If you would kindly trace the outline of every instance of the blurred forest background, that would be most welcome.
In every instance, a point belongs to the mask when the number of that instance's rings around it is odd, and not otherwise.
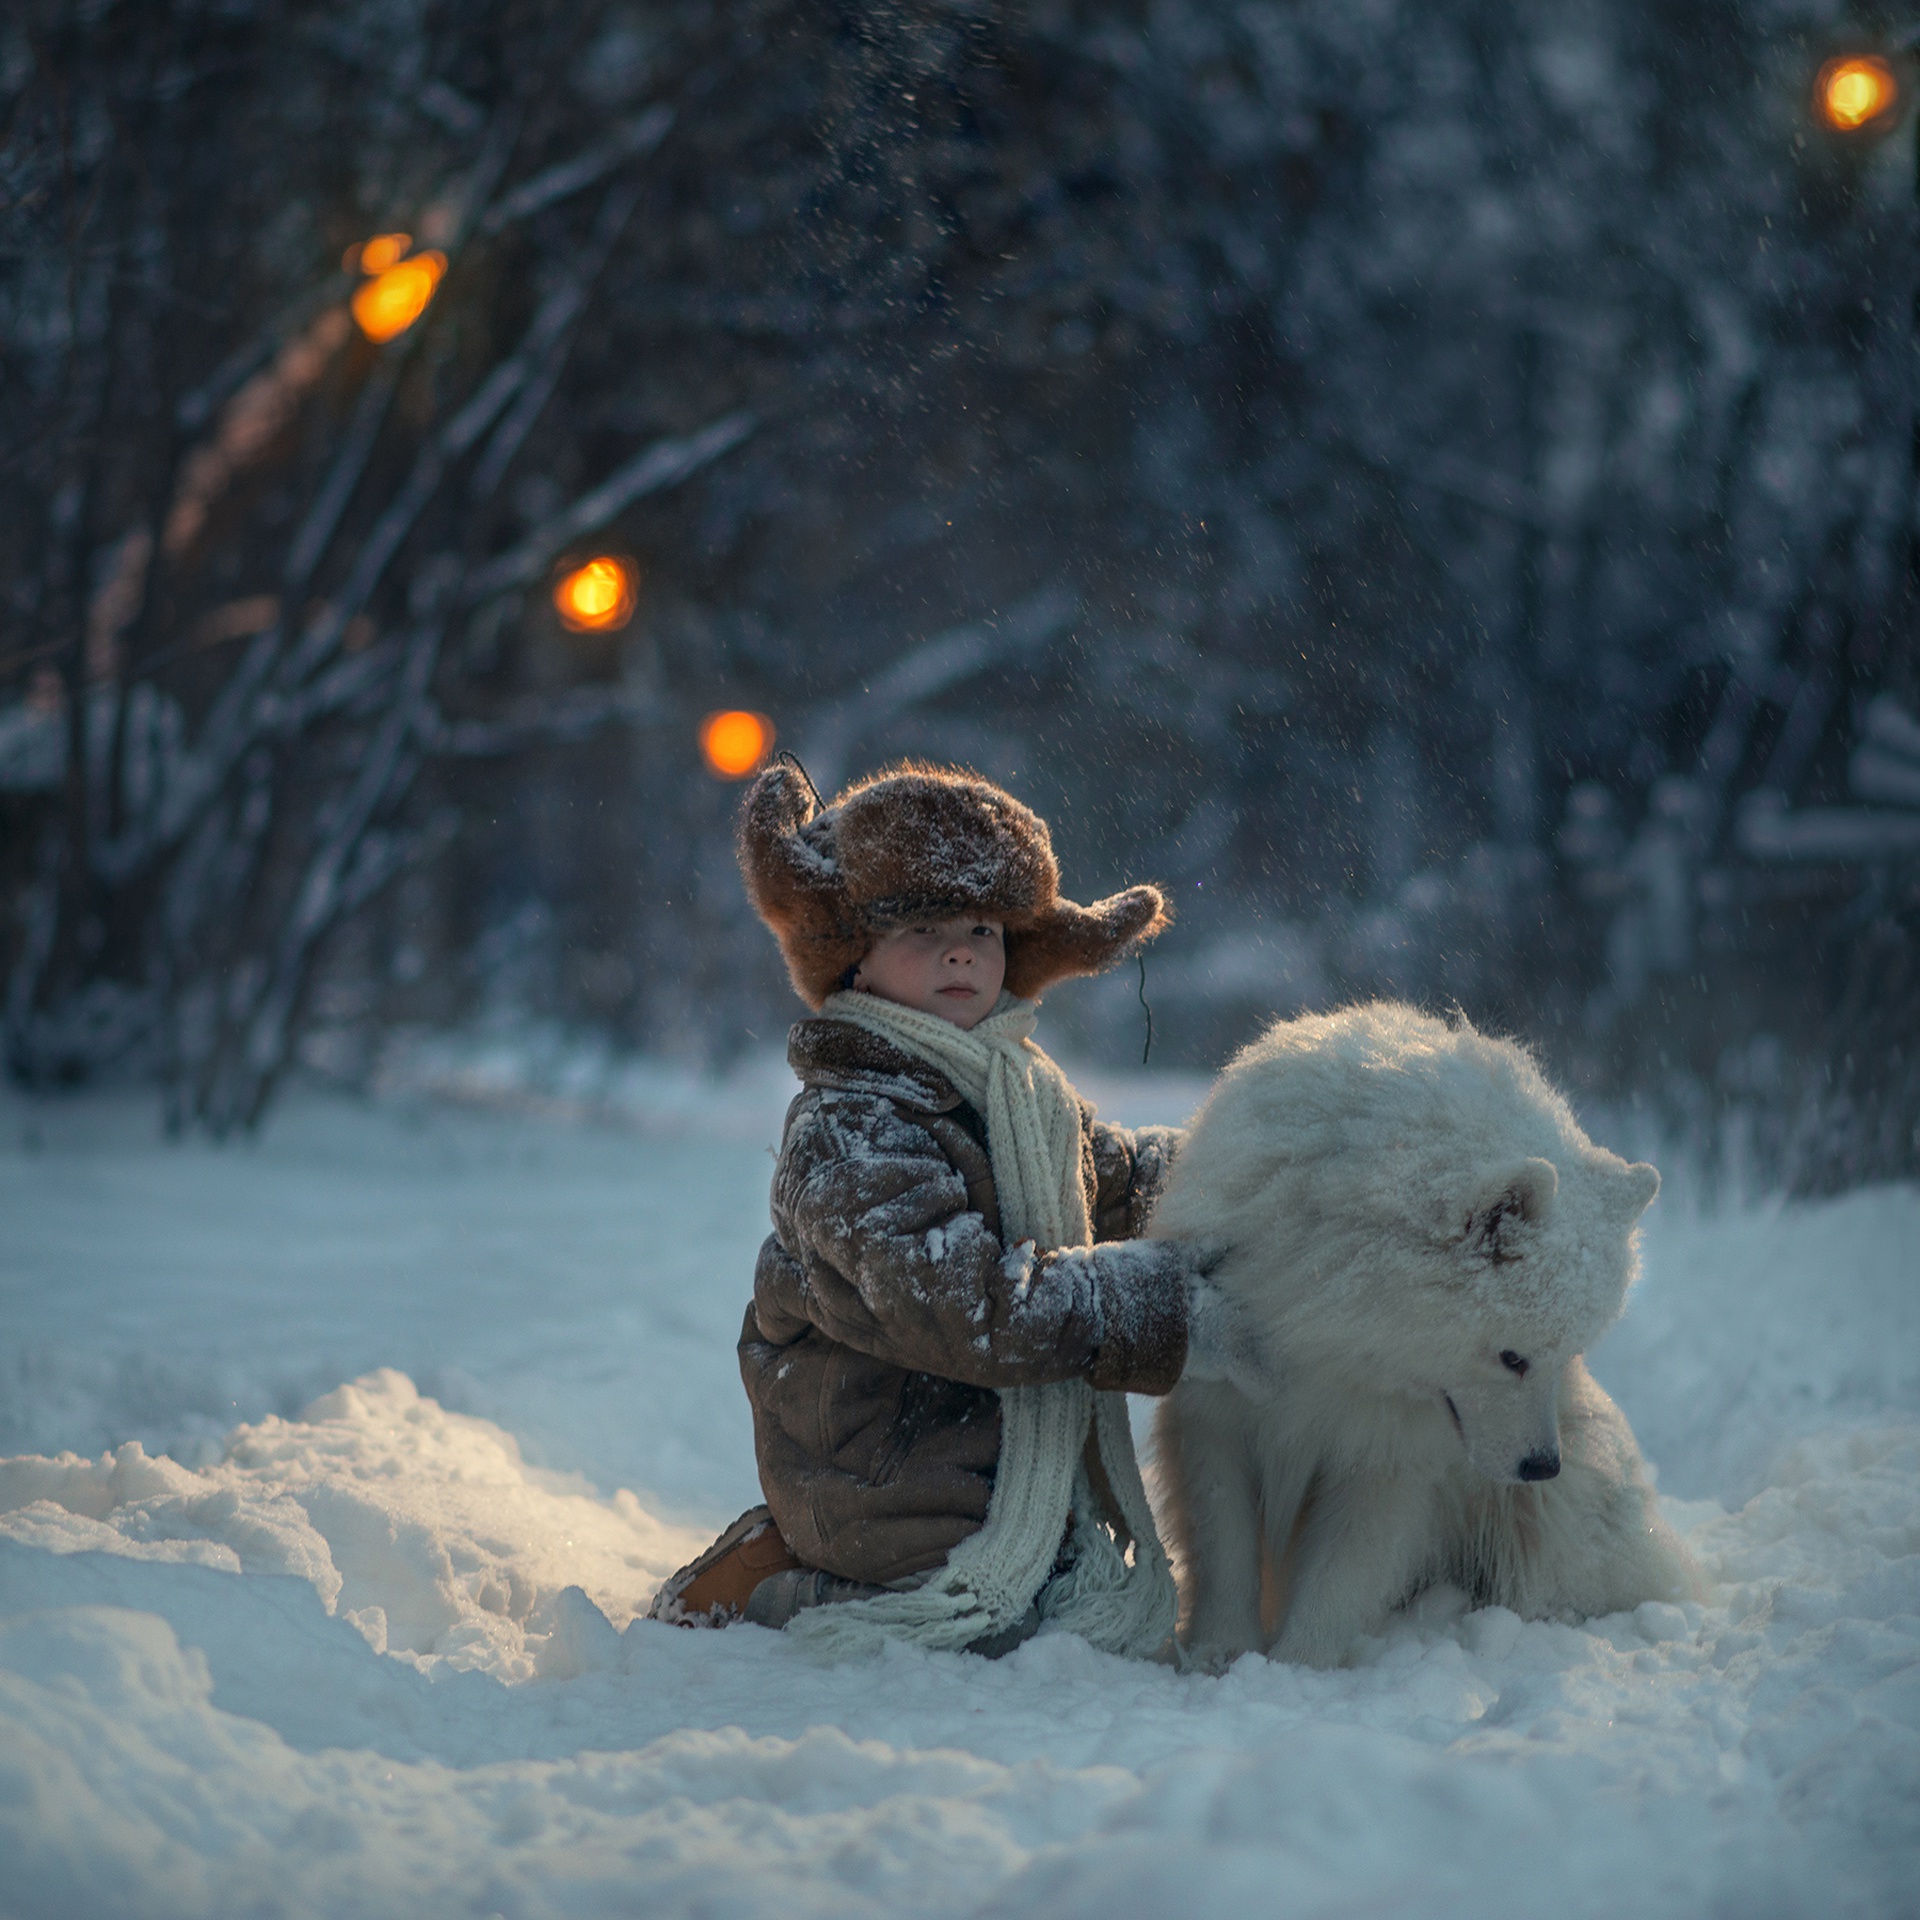
[[[713,709],[763,712],[822,787],[902,752],[970,762],[1045,813],[1076,898],[1153,877],[1175,894],[1179,923],[1150,959],[1157,1063],[1213,1066],[1273,1013],[1392,992],[1522,1035],[1585,1094],[1636,1092],[1804,1191],[1915,1172],[1920,1111],[1920,694],[1915,637],[1915,152],[1910,118],[1836,137],[1809,110],[1820,62],[1910,24],[1820,0],[842,0],[16,0],[0,22],[0,897],[7,1070],[31,1085],[151,1072],[177,1125],[246,1125],[294,1064],[366,1081],[401,1031],[537,1024],[714,1063],[776,1038],[795,1006],[732,868],[733,786],[704,767],[697,732]],[[446,267],[418,321],[378,346],[347,315],[370,236],[399,232]],[[1059,993],[1048,1031],[1070,1059],[1137,1060],[1143,1025],[1133,971]],[[569,632],[552,605],[555,578],[602,551],[635,567],[634,617],[612,633]]]

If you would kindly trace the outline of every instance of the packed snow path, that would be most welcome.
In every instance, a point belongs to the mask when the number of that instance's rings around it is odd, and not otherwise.
[[[1893,1915],[1911,1911],[1920,1846],[1920,1197],[1907,1189],[1696,1219],[1671,1192],[1649,1220],[1647,1278],[1594,1367],[1632,1418],[1712,1587],[1707,1601],[1574,1626],[1528,1624],[1438,1593],[1338,1673],[1246,1659],[1220,1679],[1125,1663],[1046,1637],[1001,1663],[897,1651],[875,1665],[829,1671],[759,1629],[693,1634],[634,1620],[658,1577],[754,1497],[749,1430],[732,1359],[785,1087],[772,1069],[716,1091],[662,1077],[638,1102],[646,1129],[298,1098],[253,1146],[163,1145],[146,1103],[98,1097],[0,1109],[0,1556],[0,1911],[8,1915],[868,1914],[1225,1915]],[[1120,1119],[1179,1118],[1193,1083],[1138,1082],[1102,1102]]]

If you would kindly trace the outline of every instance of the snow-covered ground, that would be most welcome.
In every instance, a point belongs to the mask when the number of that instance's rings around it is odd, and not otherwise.
[[[1650,1218],[1646,1279],[1594,1366],[1632,1418],[1710,1584],[1706,1601],[1573,1626],[1530,1624],[1439,1594],[1333,1674],[1246,1659],[1220,1679],[1125,1663],[1046,1637],[998,1663],[896,1650],[874,1665],[829,1670],[757,1628],[693,1634],[635,1619],[657,1580],[755,1497],[748,1418],[732,1360],[787,1080],[766,1062],[717,1087],[651,1069],[579,1117],[296,1095],[255,1144],[162,1143],[149,1102],[127,1095],[0,1105],[0,1766],[0,1911],[8,1915],[1020,1915],[1892,1915],[1912,1912],[1920,1872],[1920,1194],[1886,1188],[1819,1205],[1694,1217],[1669,1194]],[[1198,1085],[1168,1078],[1089,1086],[1116,1118],[1181,1118]]]

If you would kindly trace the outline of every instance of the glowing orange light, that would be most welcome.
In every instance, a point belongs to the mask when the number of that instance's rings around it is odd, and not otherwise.
[[[598,556],[565,575],[554,587],[554,603],[564,625],[576,632],[601,632],[617,630],[631,619],[635,604],[635,576],[632,567],[614,556]]]
[[[427,308],[447,267],[446,256],[438,251],[427,251],[390,266],[366,282],[355,294],[351,303],[353,316],[367,337],[377,343],[392,339],[414,324]]]
[[[1851,56],[1830,60],[1821,70],[1816,83],[1816,101],[1822,117],[1837,131],[1854,132],[1887,115],[1897,103],[1900,87],[1890,63],[1878,56]]]
[[[774,723],[765,715],[742,710],[727,710],[709,714],[702,723],[699,736],[702,752],[711,771],[723,778],[740,779],[754,772],[766,759],[775,741]]]
[[[412,238],[409,234],[396,232],[374,236],[357,248],[349,249],[342,265],[349,270],[357,269],[369,277],[379,275],[400,262],[407,254]]]

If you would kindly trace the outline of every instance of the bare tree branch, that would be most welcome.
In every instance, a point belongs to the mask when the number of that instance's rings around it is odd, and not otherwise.
[[[642,188],[639,178],[611,190],[603,204],[586,250],[570,264],[546,297],[517,358],[523,362],[523,392],[493,434],[470,479],[469,492],[477,502],[490,497],[547,402],[564,369],[577,322],[585,310],[590,292],[633,212]]]
[[[899,715],[983,671],[1042,647],[1070,625],[1079,613],[1079,599],[1070,589],[1055,583],[1017,605],[998,620],[973,623],[943,632],[914,649],[862,690],[814,711],[807,723],[800,755],[824,795],[842,783],[850,747],[862,736],[878,732]]]
[[[648,723],[679,718],[679,708],[649,692],[625,687],[587,687],[529,702],[496,721],[448,720],[436,713],[423,722],[420,732],[422,748],[432,756],[454,758],[493,758],[522,752],[535,747],[578,740],[611,725]]]
[[[489,209],[480,222],[480,232],[489,235],[587,187],[627,160],[651,152],[664,138],[674,121],[673,108],[659,103],[626,122],[605,141],[572,160],[548,168],[509,193]]]
[[[218,409],[285,344],[305,329],[323,309],[341,299],[350,286],[350,276],[342,272],[303,291],[239,349],[227,356],[213,372],[176,402],[173,418],[182,433],[196,433],[206,426]]]
[[[245,1023],[245,1037],[235,1069],[237,1082],[222,1112],[214,1113],[215,1127],[255,1118],[287,1054],[290,1026],[316,942],[351,906],[342,886],[376,814],[409,784],[405,763],[410,737],[418,721],[439,652],[444,621],[437,612],[422,620],[408,643],[392,707],[364,754],[358,775],[327,823],[327,832],[314,853],[282,929],[277,951]],[[357,898],[367,897],[364,883]]]
[[[1741,850],[1754,859],[1766,862],[1883,862],[1920,860],[1920,812],[1837,807],[1814,807],[1789,810],[1780,796],[1757,792],[1749,796],[1736,817],[1735,836]]]
[[[600,529],[637,500],[678,484],[740,444],[756,427],[753,415],[738,411],[689,436],[658,441],[505,554],[475,569],[468,577],[463,597],[470,603],[536,580],[558,554],[573,542]]]

